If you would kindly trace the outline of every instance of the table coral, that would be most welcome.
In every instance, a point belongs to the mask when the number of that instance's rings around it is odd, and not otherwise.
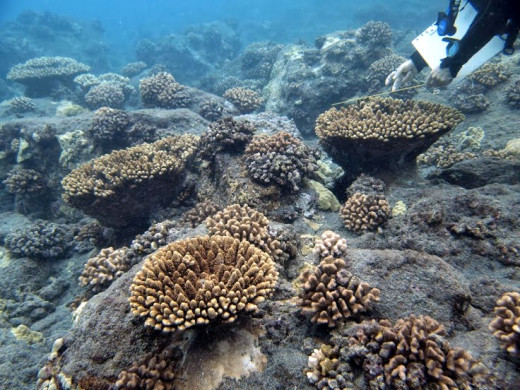
[[[90,67],[71,58],[65,57],[37,57],[29,60],[22,64],[18,64],[11,68],[7,75],[7,79],[21,83],[27,87],[26,95],[33,97],[48,96],[53,88],[58,84],[62,83],[67,84],[72,83],[73,78],[79,74],[88,72]]]
[[[186,329],[198,325],[208,324],[212,321],[234,322],[240,311],[250,312],[255,311],[258,304],[266,299],[272,292],[278,277],[271,256],[247,241],[221,236],[205,236],[173,242],[149,256],[135,277],[131,287],[130,305],[133,314],[146,318],[145,325],[167,332]]]
[[[150,144],[146,143],[133,147],[113,152],[86,163],[75,169],[62,180],[62,185],[64,190],[63,199],[72,206],[82,209],[86,213],[96,218],[101,222],[113,226],[127,226],[133,223],[139,223],[145,220],[152,209],[158,204],[169,203],[177,194],[172,189],[181,190],[184,179],[185,170],[195,152],[198,141],[198,137],[190,135],[168,137]]]
[[[311,317],[311,321],[320,324],[326,324],[330,327],[337,326],[340,322],[352,317],[359,313],[365,312],[371,309],[371,303],[379,301],[380,291],[361,281],[345,269],[346,264],[344,259],[328,256],[320,262],[318,266],[310,270],[305,271],[299,276],[302,283],[302,290],[300,294],[302,313],[307,316]]]
[[[501,342],[503,347],[511,356],[518,357],[520,356],[520,294],[517,292],[506,292],[497,302],[494,310],[496,316],[494,320],[490,323],[489,328],[493,333]]]
[[[340,109],[333,108],[321,114],[317,120],[315,130],[324,148],[333,160],[353,175],[360,172],[379,172],[391,170],[414,164],[416,156],[428,149],[440,136],[450,131],[465,118],[459,111],[452,108],[429,102],[409,100],[405,101],[389,98],[371,98]]]

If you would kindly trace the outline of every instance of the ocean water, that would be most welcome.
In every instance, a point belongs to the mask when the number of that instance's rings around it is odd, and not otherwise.
[[[428,66],[394,94],[384,79],[413,53],[412,39],[434,22],[448,1],[317,0],[103,1],[0,0],[0,389],[147,389],[208,390],[432,388],[451,381],[462,389],[519,389],[519,333],[503,318],[520,317],[520,42],[512,56],[497,53],[481,67],[441,87],[427,87]]]

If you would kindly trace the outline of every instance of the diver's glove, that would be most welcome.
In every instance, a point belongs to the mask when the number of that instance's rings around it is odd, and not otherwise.
[[[450,84],[453,79],[452,73],[448,67],[444,67],[444,68],[439,65],[431,71],[426,80],[426,85],[429,87],[439,87],[444,86]]]
[[[386,78],[385,85],[393,84],[391,90],[394,91],[401,88],[401,86],[405,84],[415,78],[418,74],[418,70],[413,61],[410,59],[403,63],[394,71]]]

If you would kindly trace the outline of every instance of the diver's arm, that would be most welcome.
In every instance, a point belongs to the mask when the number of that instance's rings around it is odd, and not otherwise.
[[[449,68],[452,77],[456,77],[461,68],[466,62],[492,39],[495,35],[499,34],[506,24],[508,17],[506,13],[501,0],[491,0],[487,6],[482,11],[478,13],[467,32],[459,42],[459,47],[457,52],[452,56],[447,57],[441,60],[440,68]]]
[[[417,50],[410,56],[410,60],[412,61],[416,68],[418,73],[422,71],[421,70],[427,66],[428,66],[426,62]]]

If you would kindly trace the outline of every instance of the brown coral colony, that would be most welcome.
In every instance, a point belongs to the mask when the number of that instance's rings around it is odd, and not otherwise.
[[[240,311],[248,312],[256,310],[257,305],[270,295],[277,281],[277,273],[274,268],[274,263],[270,256],[246,241],[241,241],[230,237],[206,236],[176,242],[162,248],[150,256],[132,282],[130,302],[132,313],[146,318],[145,324],[166,332],[185,329],[198,325],[202,325],[218,319],[224,322],[233,322]]]

